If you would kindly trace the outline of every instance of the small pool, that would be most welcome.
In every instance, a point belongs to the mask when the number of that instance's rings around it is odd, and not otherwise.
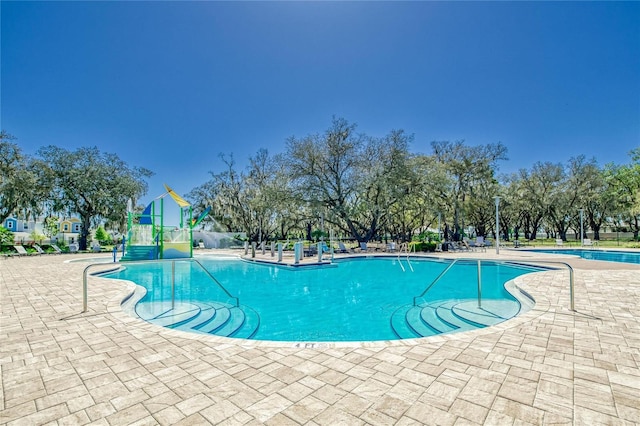
[[[531,251],[554,254],[565,254],[578,256],[584,259],[627,263],[640,264],[640,252],[623,251],[613,250],[591,249],[536,249]]]
[[[513,317],[523,310],[522,295],[517,298],[505,288],[505,283],[520,275],[540,269],[484,261],[481,268],[482,294],[481,306],[478,306],[478,275],[477,262],[457,262],[425,296],[414,300],[451,262],[438,259],[412,259],[378,258],[365,258],[337,261],[333,264],[315,267],[290,267],[254,263],[232,258],[198,257],[200,263],[184,260],[124,264],[124,268],[105,277],[130,280],[145,288],[147,294],[136,303],[135,313],[147,321],[164,326],[188,331],[249,339],[304,342],[397,340],[470,330],[493,325]],[[207,274],[211,275],[234,297],[229,297]],[[523,305],[530,307],[534,303],[530,300]],[[172,274],[174,280],[172,301]]]

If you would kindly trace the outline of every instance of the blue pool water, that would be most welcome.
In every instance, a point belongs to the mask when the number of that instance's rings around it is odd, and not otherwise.
[[[135,308],[140,316],[163,325],[193,331],[264,340],[287,341],[362,341],[389,340],[437,334],[441,332],[461,331],[502,321],[518,313],[521,304],[504,288],[505,282],[535,269],[486,262],[482,264],[482,299],[487,307],[494,307],[497,313],[487,322],[475,313],[469,317],[474,321],[460,321],[453,313],[468,312],[465,303],[477,305],[477,262],[459,262],[419,301],[421,309],[412,308],[413,301],[449,264],[448,260],[412,260],[410,269],[406,259],[402,260],[405,272],[397,259],[377,258],[342,260],[328,266],[294,268],[248,262],[236,259],[199,257],[199,261],[231,294],[239,299],[240,307],[247,314],[242,321],[251,324],[251,332],[230,330],[229,324],[216,329],[216,318],[233,317],[233,312],[222,315],[221,305],[237,310],[227,296],[196,263],[185,260],[175,261],[175,303],[183,312],[176,312],[177,308],[170,314],[172,262],[130,264],[106,277],[130,280],[147,289],[147,294]],[[429,325],[437,313],[445,318],[453,317],[441,325]],[[205,317],[187,320],[194,311]],[[182,320],[175,321],[172,316]]]
[[[575,255],[585,259],[606,261],[628,263],[640,264],[640,252],[621,251],[594,249],[548,249],[550,250],[542,249],[530,250],[533,251],[554,254],[562,254]]]

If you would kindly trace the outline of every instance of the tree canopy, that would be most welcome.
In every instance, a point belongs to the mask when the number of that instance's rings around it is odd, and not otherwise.
[[[46,164],[52,183],[51,194],[52,210],[57,211],[66,211],[76,213],[81,221],[81,230],[79,240],[79,248],[84,251],[87,247],[87,240],[91,227],[97,225],[103,219],[117,220],[126,214],[127,201],[131,199],[136,200],[147,192],[147,185],[145,178],[152,176],[152,172],[144,168],[129,166],[115,154],[104,153],[95,148],[81,148],[71,151],[55,146],[47,146],[39,149],[38,154]]]
[[[238,169],[233,155],[222,155],[224,169],[210,172],[210,179],[187,194],[196,211],[213,208],[203,223],[210,229],[231,232],[244,232],[252,241],[325,238],[330,230],[338,237],[365,242],[375,239],[409,240],[436,226],[445,229],[447,239],[459,239],[470,231],[482,237],[495,233],[494,197],[500,196],[501,237],[535,239],[541,230],[551,237],[566,239],[569,232],[579,233],[580,226],[579,211],[583,211],[586,226],[598,240],[601,227],[629,228],[637,238],[640,231],[640,147],[630,152],[630,164],[599,166],[595,160],[579,155],[563,163],[539,162],[508,175],[500,175],[498,165],[507,159],[507,148],[501,143],[470,146],[464,140],[431,142],[432,153],[415,153],[410,150],[415,137],[395,128],[383,136],[372,136],[359,131],[356,124],[335,116],[324,133],[288,138],[284,152],[273,155],[263,148],[250,157],[244,170]],[[80,248],[85,250],[90,229],[100,224],[121,229],[128,199],[137,200],[147,192],[146,179],[153,175],[148,169],[129,166],[116,155],[85,147],[71,151],[55,146],[45,146],[32,158],[23,154],[14,137],[3,131],[0,135],[0,219],[15,215],[25,218],[47,213],[47,235],[53,232],[55,217],[76,214],[81,220]]]

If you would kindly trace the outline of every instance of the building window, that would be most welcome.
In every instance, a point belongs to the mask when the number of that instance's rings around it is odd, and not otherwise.
[[[68,224],[64,224],[63,226],[63,230],[64,232],[68,232],[69,229]]]

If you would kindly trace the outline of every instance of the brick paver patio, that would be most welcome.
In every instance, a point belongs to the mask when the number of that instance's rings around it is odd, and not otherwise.
[[[141,425],[252,424],[291,425],[299,424],[320,425],[491,424],[500,425],[543,424],[636,424],[640,423],[640,266],[571,259],[576,271],[575,313],[569,310],[568,272],[560,271],[541,272],[517,278],[517,284],[537,300],[536,308],[524,315],[488,329],[430,338],[391,342],[299,345],[271,342],[255,342],[189,334],[150,325],[121,311],[120,302],[132,291],[132,284],[92,277],[89,281],[89,311],[82,314],[82,272],[87,263],[65,263],[71,256],[46,256],[0,259],[1,308],[0,319],[0,423],[12,425],[67,424]],[[540,255],[504,249],[499,258],[532,259]],[[487,258],[497,257],[492,252],[470,255]]]

